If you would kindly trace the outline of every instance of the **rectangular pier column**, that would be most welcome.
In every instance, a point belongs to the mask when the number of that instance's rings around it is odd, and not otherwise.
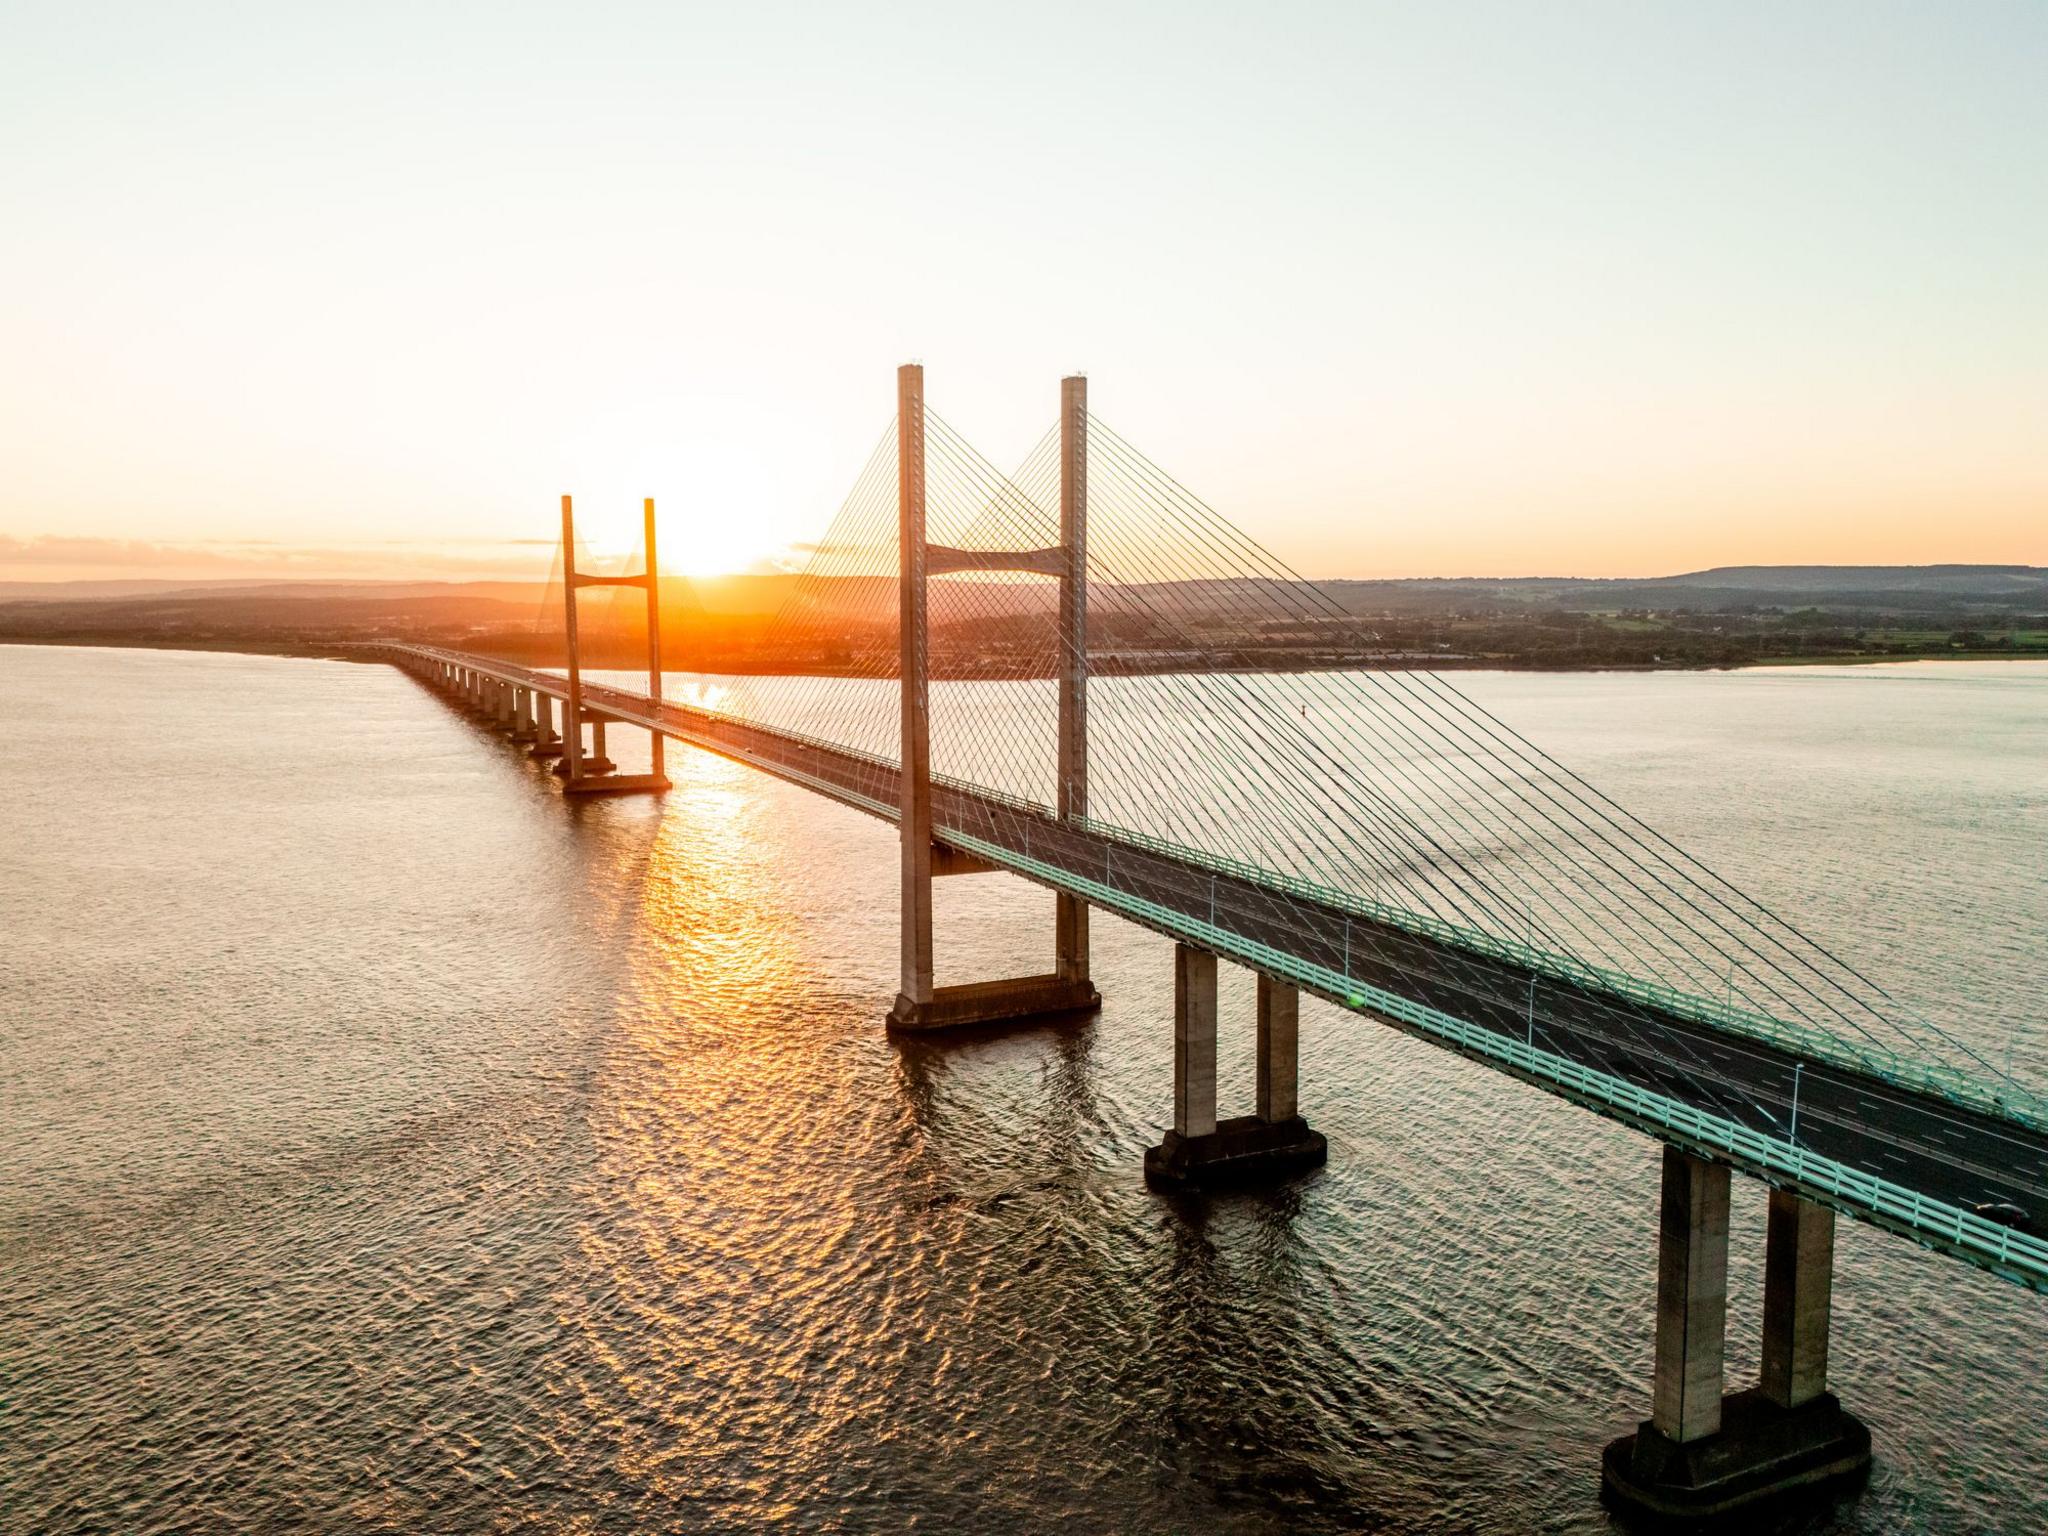
[[[1715,1434],[1721,1428],[1730,1180],[1729,1170],[1666,1146],[1663,1151],[1657,1309],[1652,1424],[1672,1441],[1683,1443]]]
[[[1056,809],[1060,821],[1079,820],[1087,815],[1087,442],[1087,394],[1085,377],[1073,376],[1062,379],[1060,410],[1061,456],[1060,506],[1062,561],[1059,596],[1059,674]],[[1057,893],[1055,917],[1056,974],[1066,982],[1086,983],[1089,978],[1088,904],[1075,895]]]
[[[1176,944],[1175,989],[1174,1128],[1183,1138],[1211,1136],[1217,1129],[1217,958],[1211,953]]]
[[[553,723],[553,702],[550,696],[534,691],[532,695],[536,745],[545,746],[556,740]]]
[[[1297,988],[1260,973],[1257,979],[1257,1018],[1256,1111],[1259,1119],[1272,1124],[1289,1119],[1297,1114],[1299,994]]]
[[[1787,1191],[1772,1189],[1769,1195],[1761,1381],[1762,1394],[1782,1408],[1796,1408],[1826,1392],[1835,1216],[1832,1210]]]
[[[929,773],[929,709],[924,385],[922,365],[908,363],[898,369],[899,562],[900,764],[901,906],[899,1014],[931,1005],[934,993],[931,875],[931,795]]]

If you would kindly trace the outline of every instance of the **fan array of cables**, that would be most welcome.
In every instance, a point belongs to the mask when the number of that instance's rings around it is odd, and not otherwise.
[[[1616,978],[1841,1044],[2027,1092],[1964,1040],[1903,1010],[1868,978],[1703,865],[1433,672],[1376,658],[1370,626],[1238,530],[1099,419],[1087,421],[1088,822],[1106,831],[1273,873],[1277,886],[1325,891],[1576,974]],[[890,424],[765,634],[773,653],[807,659],[800,673],[670,679],[674,700],[893,761],[899,731],[897,432]],[[932,577],[928,585],[933,773],[1052,808],[1060,646],[1057,583],[1032,574],[976,571]],[[934,412],[925,413],[927,540],[965,550],[1026,550],[1058,545],[1061,459],[1057,428],[1009,475],[995,468]]]

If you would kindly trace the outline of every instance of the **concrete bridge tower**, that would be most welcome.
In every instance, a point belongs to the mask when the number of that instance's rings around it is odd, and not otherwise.
[[[664,737],[659,731],[650,731],[651,772],[645,775],[619,775],[606,753],[605,718],[585,711],[581,663],[577,595],[581,588],[595,586],[641,587],[646,592],[649,698],[659,700],[663,688],[654,501],[649,497],[643,501],[644,570],[640,576],[598,576],[577,571],[572,499],[567,493],[561,499],[568,693],[563,712],[560,761],[555,771],[564,778],[564,792],[578,794],[666,790],[672,786],[665,774]],[[583,724],[591,727],[591,751],[584,752]],[[548,728],[541,724],[536,733],[545,738]],[[546,702],[533,694],[545,714]]]
[[[1086,811],[1086,380],[1074,376],[1062,382],[1061,544],[1044,550],[976,551],[930,545],[926,535],[925,416],[923,366],[909,363],[898,370],[900,762],[901,908],[901,983],[888,1023],[893,1030],[917,1030],[1030,1019],[1088,1009],[1101,1001],[1089,977],[1086,904],[1075,896],[1055,894],[1055,969],[1049,973],[943,987],[935,986],[931,880],[936,876],[986,872],[994,867],[934,840],[930,770],[930,661],[927,584],[933,575],[979,570],[1030,571],[1060,581],[1056,809],[1060,820],[1078,820]]]

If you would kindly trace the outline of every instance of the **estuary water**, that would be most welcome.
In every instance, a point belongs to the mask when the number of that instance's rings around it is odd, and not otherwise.
[[[895,850],[892,829],[708,755],[670,747],[671,794],[573,805],[525,758],[389,668],[232,655],[0,647],[0,1266],[0,1532],[1581,1532],[1608,1528],[1595,1496],[1599,1447],[1648,1412],[1657,1153],[1646,1139],[1385,1029],[1304,1001],[1302,1105],[1332,1146],[1327,1170],[1275,1193],[1181,1202],[1148,1194],[1138,1165],[1170,1114],[1170,945],[1118,921],[1096,919],[1100,1015],[1068,1026],[953,1041],[894,1042]],[[2016,662],[1648,675],[1456,674],[1455,684],[1923,1011],[2038,1077],[2048,1057],[2048,666]],[[1807,1530],[2036,1533],[2048,1527],[2048,1301],[1848,1222],[1838,1237],[1833,1385],[1873,1429],[1879,1458],[1868,1491]],[[941,981],[1044,968],[1050,896],[995,875],[938,886]],[[1764,1194],[1738,1179],[1731,1267],[1731,1379],[1756,1371]],[[1252,1094],[1250,979],[1225,970],[1223,1112],[1244,1112]]]

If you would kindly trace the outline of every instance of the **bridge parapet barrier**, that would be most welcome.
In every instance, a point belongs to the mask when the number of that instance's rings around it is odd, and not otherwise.
[[[1377,1015],[1496,1064],[1651,1134],[1969,1260],[2037,1290],[2048,1291],[2048,1242],[1553,1053],[1366,984],[1343,970],[1283,951],[1119,885],[1110,846],[1101,879],[1091,877],[948,826],[945,841],[997,864],[1332,999],[1353,1011]],[[1759,1037],[1782,1049],[1828,1060],[2022,1124],[2036,1124],[2033,1116],[1937,1069],[1845,1050],[1834,1038],[1636,984],[1569,960],[1252,866],[1088,819],[1061,824],[1037,802],[934,775],[934,785],[1023,816],[1028,827],[1064,828],[1220,873],[1283,897],[1305,897],[1329,908],[1525,967],[1530,971]],[[705,709],[602,688],[601,703],[815,787],[886,820],[894,820],[894,759]],[[867,772],[876,793],[865,793],[823,770],[827,761]],[[494,663],[495,669],[560,685],[552,675]],[[449,651],[438,658],[475,666],[478,660]]]
[[[1521,967],[1536,974],[1666,1012],[1799,1055],[1831,1063],[1998,1118],[2048,1133],[2048,1103],[2018,1088],[1996,1089],[1951,1067],[1851,1043],[1825,1031],[1589,964],[1573,957],[1363,897],[1264,866],[1182,845],[1136,830],[1084,817],[1069,823],[1109,842],[1125,843],[1422,937]],[[872,763],[878,771],[897,772],[895,760],[697,706],[683,706],[599,684],[587,684],[586,697],[606,708],[634,716],[636,723],[660,730],[672,714],[701,724],[716,721]],[[1051,807],[935,773],[933,787],[947,787],[1042,818],[1052,817]],[[480,659],[437,648],[394,646],[385,647],[475,665]],[[498,671],[562,685],[562,680],[534,669],[485,662]]]
[[[1115,887],[1039,863],[1032,873],[1047,883],[1066,884],[1092,903],[1295,984],[1355,1011],[1380,1016],[1438,1039],[1463,1053],[1481,1056],[1658,1137],[1959,1257],[2039,1292],[2048,1293],[2048,1242],[2022,1232],[1566,1058],[1369,985]],[[949,837],[983,857],[1013,868],[1034,862],[996,844],[951,832]]]
[[[1707,1025],[1937,1097],[1984,1114],[2048,1133],[2048,1104],[2018,1089],[2000,1092],[1946,1065],[1920,1062],[1889,1052],[1858,1046],[1820,1030],[1639,979],[1562,955],[1361,897],[1248,862],[1187,847],[1144,833],[1089,819],[1079,825],[1105,840],[1137,847],[1449,945],[1510,963],[1553,979],[1668,1012]],[[974,786],[959,786],[988,799],[1012,800],[1020,809],[1039,809],[1025,802]]]

